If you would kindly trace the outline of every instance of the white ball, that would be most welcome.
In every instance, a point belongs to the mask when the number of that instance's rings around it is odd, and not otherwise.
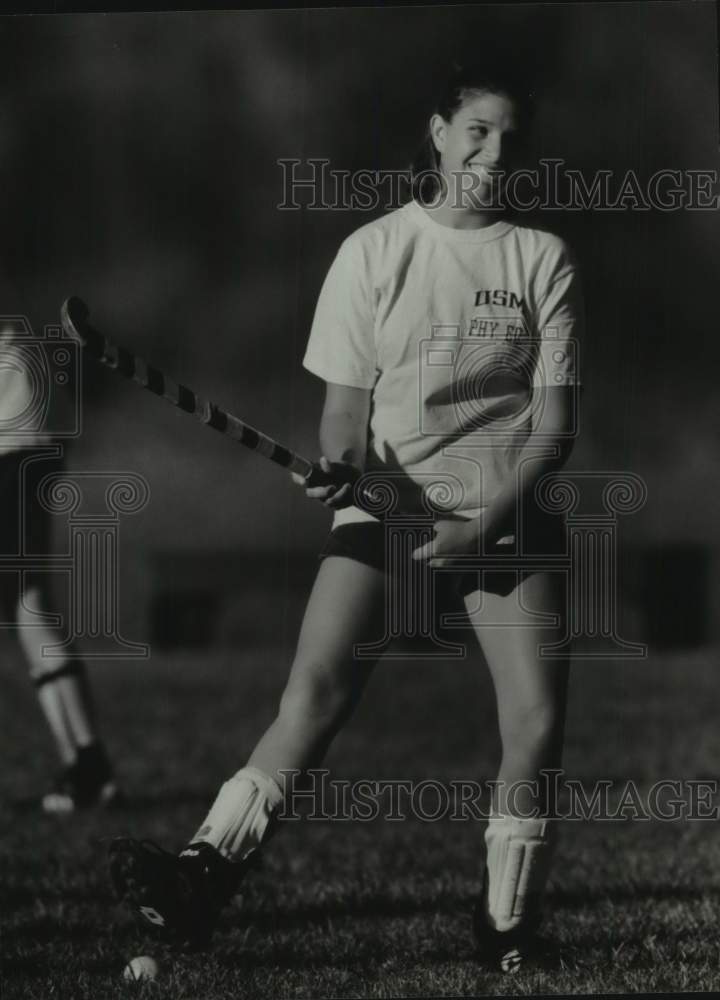
[[[159,970],[158,965],[154,958],[146,955],[133,958],[126,966],[122,975],[126,981],[144,981],[153,980],[157,977]]]

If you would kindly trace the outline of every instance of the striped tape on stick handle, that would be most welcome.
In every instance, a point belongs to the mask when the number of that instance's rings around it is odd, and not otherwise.
[[[95,360],[147,390],[163,398],[172,405],[192,415],[206,426],[230,438],[275,463],[304,477],[307,486],[342,485],[337,476],[329,476],[316,464],[288,448],[211,401],[200,396],[192,389],[171,379],[168,375],[131,352],[115,344],[89,324],[89,308],[78,297],[70,297],[61,306],[62,325],[68,335],[80,341],[86,353]],[[379,500],[370,490],[360,488],[353,499],[361,505],[375,506]]]

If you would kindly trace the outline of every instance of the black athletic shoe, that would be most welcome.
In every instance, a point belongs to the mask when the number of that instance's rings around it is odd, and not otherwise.
[[[483,962],[504,973],[514,973],[526,968],[530,965],[545,964],[545,947],[536,934],[540,920],[538,916],[521,927],[507,931],[497,931],[488,924],[486,916],[487,886],[487,872],[486,872],[481,896],[475,907],[473,917],[473,927],[478,956]]]
[[[65,768],[59,775],[55,785],[42,799],[42,808],[47,813],[61,815],[72,813],[79,809],[110,805],[119,802],[120,795],[112,767],[103,746],[99,742],[79,749],[75,763]]]
[[[201,948],[208,944],[223,908],[237,892],[242,877],[250,865],[250,859],[240,863],[229,862],[211,845],[204,843],[191,844],[179,855],[171,854],[149,841],[118,837],[110,844],[109,855],[111,877],[118,899],[128,904],[142,924],[156,935],[182,947]]]
[[[475,910],[474,927],[478,956],[484,963],[504,973],[514,973],[527,967],[535,959],[535,940],[526,934],[519,934],[515,931],[499,932],[488,926],[480,907]]]

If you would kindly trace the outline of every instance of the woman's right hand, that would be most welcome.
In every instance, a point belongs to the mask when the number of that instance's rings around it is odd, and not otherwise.
[[[349,463],[339,462],[332,463],[323,455],[318,462],[319,469],[336,482],[317,486],[308,486],[308,479],[297,473],[291,473],[293,481],[298,485],[305,487],[306,496],[312,499],[318,500],[331,509],[339,509],[353,505],[353,485],[360,475],[359,469]]]

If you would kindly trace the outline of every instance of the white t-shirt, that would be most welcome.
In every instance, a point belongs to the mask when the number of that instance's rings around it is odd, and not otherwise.
[[[49,442],[50,436],[46,430],[49,402],[47,381],[41,347],[35,348],[17,322],[0,320],[0,456],[22,449],[27,449]],[[20,344],[17,337],[19,333],[25,335]]]
[[[358,229],[344,241],[326,277],[317,305],[303,365],[325,381],[373,390],[366,470],[391,480],[398,492],[398,509],[409,512],[427,510],[423,497],[462,516],[473,517],[490,503],[514,472],[519,454],[532,429],[533,387],[578,384],[574,348],[582,323],[582,300],[576,268],[567,245],[556,235],[502,221],[480,229],[458,230],[438,224],[416,201]],[[373,519],[366,512],[351,506],[335,513],[334,525]]]

